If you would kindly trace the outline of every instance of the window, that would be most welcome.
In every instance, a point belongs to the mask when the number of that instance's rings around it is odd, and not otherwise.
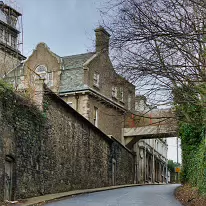
[[[36,69],[36,73],[43,79],[47,80],[47,70],[46,66],[42,65],[39,65]]]
[[[128,98],[128,110],[131,110],[131,95],[129,93]]]
[[[123,102],[124,101],[124,97],[123,88],[121,86],[120,91],[120,101]]]
[[[117,87],[113,86],[112,89],[112,97],[117,98]]]
[[[0,28],[0,38],[4,37],[3,36],[3,32],[4,32],[3,28]]]
[[[47,84],[49,87],[53,86],[53,72],[49,72],[51,73],[48,73],[47,80]]]
[[[3,37],[5,37],[5,41],[8,42],[9,42],[9,34],[6,30],[5,32],[5,36]]]
[[[93,113],[94,124],[97,128],[98,126],[98,108],[96,107],[94,107],[94,115]]]
[[[43,65],[39,65],[36,69],[36,74],[37,72],[36,79],[38,74],[39,76],[40,77],[45,80],[45,85],[46,83],[48,87],[54,86],[53,85],[53,72],[51,72],[47,73],[47,67]]]
[[[95,72],[93,78],[93,85],[97,87],[99,87],[99,74]]]
[[[12,36],[11,37],[11,46],[14,48],[16,48],[16,37]]]

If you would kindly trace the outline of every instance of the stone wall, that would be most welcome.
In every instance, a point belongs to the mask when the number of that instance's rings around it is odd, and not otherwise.
[[[12,199],[16,199],[25,198],[47,194],[79,189],[101,187],[108,186],[114,184],[133,184],[133,154],[113,138],[106,135],[68,105],[56,95],[48,90],[44,93],[43,111],[39,111],[29,102],[13,94],[11,90],[3,89],[0,85],[0,176],[0,201],[3,201],[5,193],[5,164],[7,157],[13,163],[12,180]],[[115,182],[111,180],[115,177]],[[115,169],[113,164],[115,160]],[[43,93],[38,94],[43,95]]]
[[[41,151],[41,139],[43,139],[44,133],[44,128],[42,127],[44,120],[42,114],[28,101],[16,95],[9,89],[4,85],[0,84],[0,201],[4,200],[5,192],[5,183],[6,175],[5,171],[6,169],[6,163],[11,166],[12,179],[11,188],[12,192],[11,195],[11,199],[24,198],[28,196],[33,196],[38,195],[40,190],[39,179],[39,169],[38,165],[40,161]]]
[[[47,159],[50,157],[51,162],[46,165],[42,168],[44,175],[46,175],[44,179],[49,179],[44,184],[44,193],[49,193],[60,192],[79,189],[101,187],[112,185],[112,161],[116,160],[116,175],[115,173],[116,180],[116,184],[128,184],[133,183],[133,154],[130,152],[118,142],[114,139],[109,137],[69,106],[61,99],[51,92],[46,92],[44,100],[44,105],[46,105],[46,114],[49,121],[47,125],[49,133],[49,136],[44,140],[45,150],[44,154],[47,154]]]

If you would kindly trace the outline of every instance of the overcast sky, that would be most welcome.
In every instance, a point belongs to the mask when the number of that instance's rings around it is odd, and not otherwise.
[[[61,56],[65,56],[82,53],[93,50],[95,37],[94,30],[98,25],[99,27],[101,21],[101,17],[99,12],[99,8],[103,7],[108,0],[16,0],[18,6],[20,6],[23,11],[23,21],[24,51],[24,55],[27,56],[31,54],[36,45],[40,42],[45,42],[49,46],[52,51]],[[168,155],[168,159],[173,159],[175,162],[177,159],[176,139],[168,139],[169,150]]]
[[[24,47],[24,55],[28,56],[31,50],[40,42],[44,42],[50,47],[52,51],[61,56],[66,56],[71,54],[75,54],[87,52],[87,50],[92,50],[93,48],[95,36],[94,35],[94,30],[99,24],[101,18],[100,13],[98,9],[102,7],[105,0],[16,0],[17,4],[20,5],[23,11]]]

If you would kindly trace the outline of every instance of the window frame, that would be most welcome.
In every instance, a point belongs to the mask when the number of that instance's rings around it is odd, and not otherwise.
[[[120,100],[123,104],[124,102],[124,91],[123,87],[120,87]]]
[[[5,31],[4,34],[4,39],[6,43],[9,43],[10,41],[10,35],[8,31]]]
[[[117,98],[118,90],[116,86],[112,86],[112,98],[118,99]]]
[[[100,76],[99,73],[95,72],[94,71],[93,78],[93,85],[98,88],[99,88],[100,83],[99,85]]]
[[[97,128],[98,126],[98,119],[99,121],[98,116],[98,108],[94,106],[93,116],[94,124]]]
[[[11,35],[11,47],[16,48],[17,45],[16,38],[14,35]]]

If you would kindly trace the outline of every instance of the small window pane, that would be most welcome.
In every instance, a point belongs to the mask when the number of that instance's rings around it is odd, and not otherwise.
[[[94,86],[99,87],[99,74],[98,73],[94,73],[93,80],[93,84]]]
[[[53,72],[49,73],[48,74],[48,81],[47,85],[50,87],[53,86]]]
[[[112,97],[117,98],[117,87],[113,86],[112,89]]]
[[[6,30],[5,32],[5,41],[8,42],[9,42],[9,34]]]
[[[11,36],[11,46],[14,48],[16,48],[16,38],[13,36]]]

